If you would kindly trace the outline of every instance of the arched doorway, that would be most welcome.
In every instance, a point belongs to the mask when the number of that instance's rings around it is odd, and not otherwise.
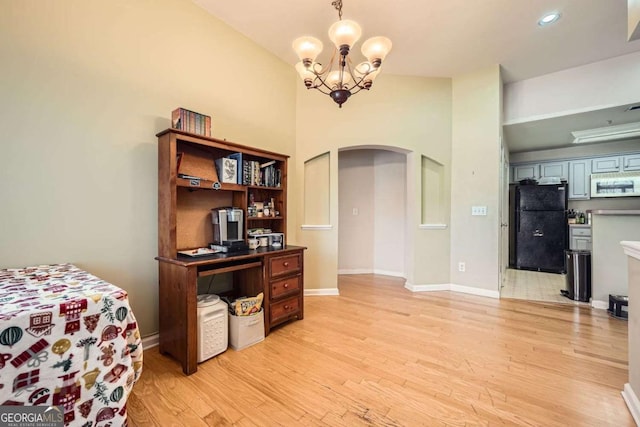
[[[338,197],[339,222],[338,245],[338,274],[379,274],[406,278],[406,251],[407,161],[406,151],[388,147],[351,147],[340,150],[338,154]]]

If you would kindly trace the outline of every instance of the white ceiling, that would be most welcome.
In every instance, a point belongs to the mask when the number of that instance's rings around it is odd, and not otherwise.
[[[627,0],[343,0],[343,18],[356,20],[363,27],[363,37],[356,48],[358,57],[360,43],[370,36],[383,35],[392,39],[393,49],[382,66],[385,73],[434,77],[451,77],[501,63],[505,83],[522,80],[634,52],[640,51],[640,41],[627,42]],[[331,46],[327,34],[328,27],[339,18],[330,0],[237,0],[231,1],[209,0],[192,0],[198,5],[293,66],[298,60],[291,47],[292,40],[303,35],[311,35],[324,41],[325,50],[319,57],[320,62],[328,60]],[[565,119],[559,118],[505,127],[505,138],[513,152],[561,146],[557,133],[574,130],[573,120],[594,119],[605,122],[613,111],[606,111],[599,117],[581,115]],[[538,27],[537,20],[550,11],[558,11],[563,15],[558,22],[546,27]]]

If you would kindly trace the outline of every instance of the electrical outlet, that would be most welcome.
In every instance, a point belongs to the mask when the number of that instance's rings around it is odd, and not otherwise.
[[[355,216],[359,215],[359,211],[358,208],[353,208],[352,210],[352,214]]]
[[[458,268],[459,272],[465,272],[466,268],[466,266],[465,262],[459,262],[458,264]]]

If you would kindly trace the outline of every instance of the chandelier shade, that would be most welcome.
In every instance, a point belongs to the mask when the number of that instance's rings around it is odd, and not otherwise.
[[[380,36],[371,38],[364,42],[361,49],[362,53],[367,59],[371,63],[375,65],[377,62],[379,66],[391,49],[392,43],[389,39],[385,37]]]
[[[340,20],[332,25],[329,29],[328,34],[329,38],[338,50],[342,49],[345,45],[350,49],[360,38],[362,34],[362,29],[356,22],[349,20]]]
[[[323,48],[323,45],[321,41],[313,37],[306,36],[296,39],[293,43],[293,48],[300,60],[304,62],[309,60],[309,64],[313,62],[321,52]]]
[[[354,21],[342,19],[342,0],[334,0],[332,4],[338,12],[339,20],[330,27],[328,32],[329,38],[335,47],[333,54],[327,66],[323,67],[316,59],[322,51],[323,45],[321,41],[313,37],[305,36],[294,40],[292,46],[300,61],[296,64],[295,68],[305,85],[306,89],[315,89],[330,96],[341,108],[343,103],[348,100],[350,96],[364,89],[369,90],[381,69],[381,65],[392,48],[392,43],[388,38],[380,36],[370,38],[363,43],[361,50],[367,61],[354,65],[350,57],[351,51],[362,35],[362,29],[359,24]]]

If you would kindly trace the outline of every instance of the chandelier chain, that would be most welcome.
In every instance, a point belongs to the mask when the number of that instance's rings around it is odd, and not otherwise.
[[[342,0],[336,0],[331,3],[335,8],[338,11],[339,19],[342,20]]]

